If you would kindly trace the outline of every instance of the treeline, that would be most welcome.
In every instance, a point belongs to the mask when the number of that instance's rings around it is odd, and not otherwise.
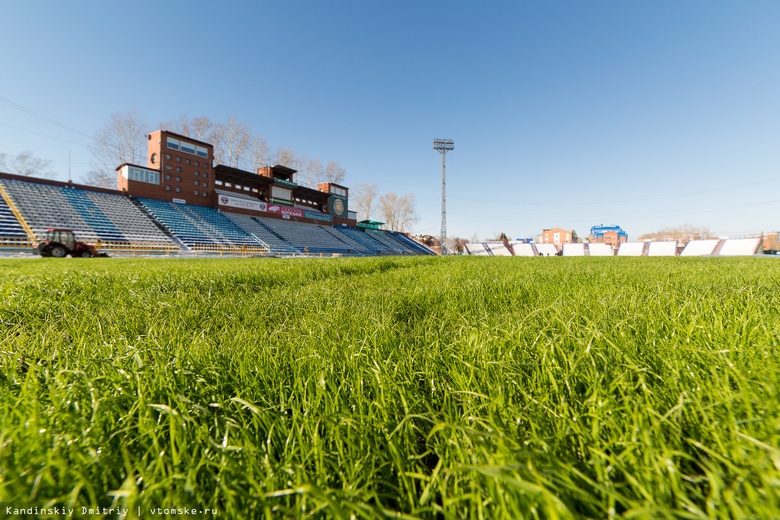
[[[356,211],[358,220],[374,219],[384,222],[386,229],[398,231],[408,231],[412,224],[419,220],[416,210],[416,203],[414,194],[408,194],[400,196],[392,192],[380,194],[378,185],[374,184],[361,183],[350,190],[350,209]]]
[[[320,182],[343,183],[346,175],[344,168],[335,161],[324,162],[317,158],[309,158],[305,154],[280,146],[273,151],[265,138],[255,133],[245,124],[232,117],[225,122],[219,122],[206,117],[193,117],[182,115],[176,119],[158,124],[158,128],[184,135],[214,145],[214,163],[250,171],[272,164],[280,164],[298,170],[297,181],[300,185],[316,188]],[[81,180],[85,184],[111,188],[116,188],[116,177],[115,168],[121,163],[146,164],[147,136],[153,129],[135,109],[124,113],[115,113],[96,133],[90,149],[96,162],[94,166]]]

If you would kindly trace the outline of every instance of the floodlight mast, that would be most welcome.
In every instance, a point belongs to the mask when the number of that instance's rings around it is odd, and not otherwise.
[[[447,252],[446,213],[446,155],[447,151],[454,150],[454,140],[450,139],[435,139],[433,142],[433,149],[439,151],[442,156],[442,197],[440,247],[441,255],[446,255],[448,251]]]

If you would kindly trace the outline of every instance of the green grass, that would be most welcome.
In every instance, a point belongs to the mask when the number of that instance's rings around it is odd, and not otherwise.
[[[176,259],[0,260],[0,505],[9,506],[128,507],[131,516],[159,507],[215,508],[219,517],[448,518],[780,518],[780,262],[765,259],[673,258],[378,258],[321,260]]]

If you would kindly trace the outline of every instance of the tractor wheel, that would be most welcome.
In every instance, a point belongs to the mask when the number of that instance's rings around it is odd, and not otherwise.
[[[93,256],[91,252],[89,251],[82,251],[79,255],[83,258],[90,258]]]
[[[64,246],[60,246],[59,245],[51,248],[49,251],[50,256],[58,258],[62,258],[66,256],[67,255],[67,251]]]

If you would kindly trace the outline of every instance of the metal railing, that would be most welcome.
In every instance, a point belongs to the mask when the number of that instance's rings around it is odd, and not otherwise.
[[[16,206],[10,195],[5,189],[2,183],[0,183],[0,195],[5,201],[12,213],[16,218],[30,240],[37,243],[37,239],[36,235],[30,227]]]

